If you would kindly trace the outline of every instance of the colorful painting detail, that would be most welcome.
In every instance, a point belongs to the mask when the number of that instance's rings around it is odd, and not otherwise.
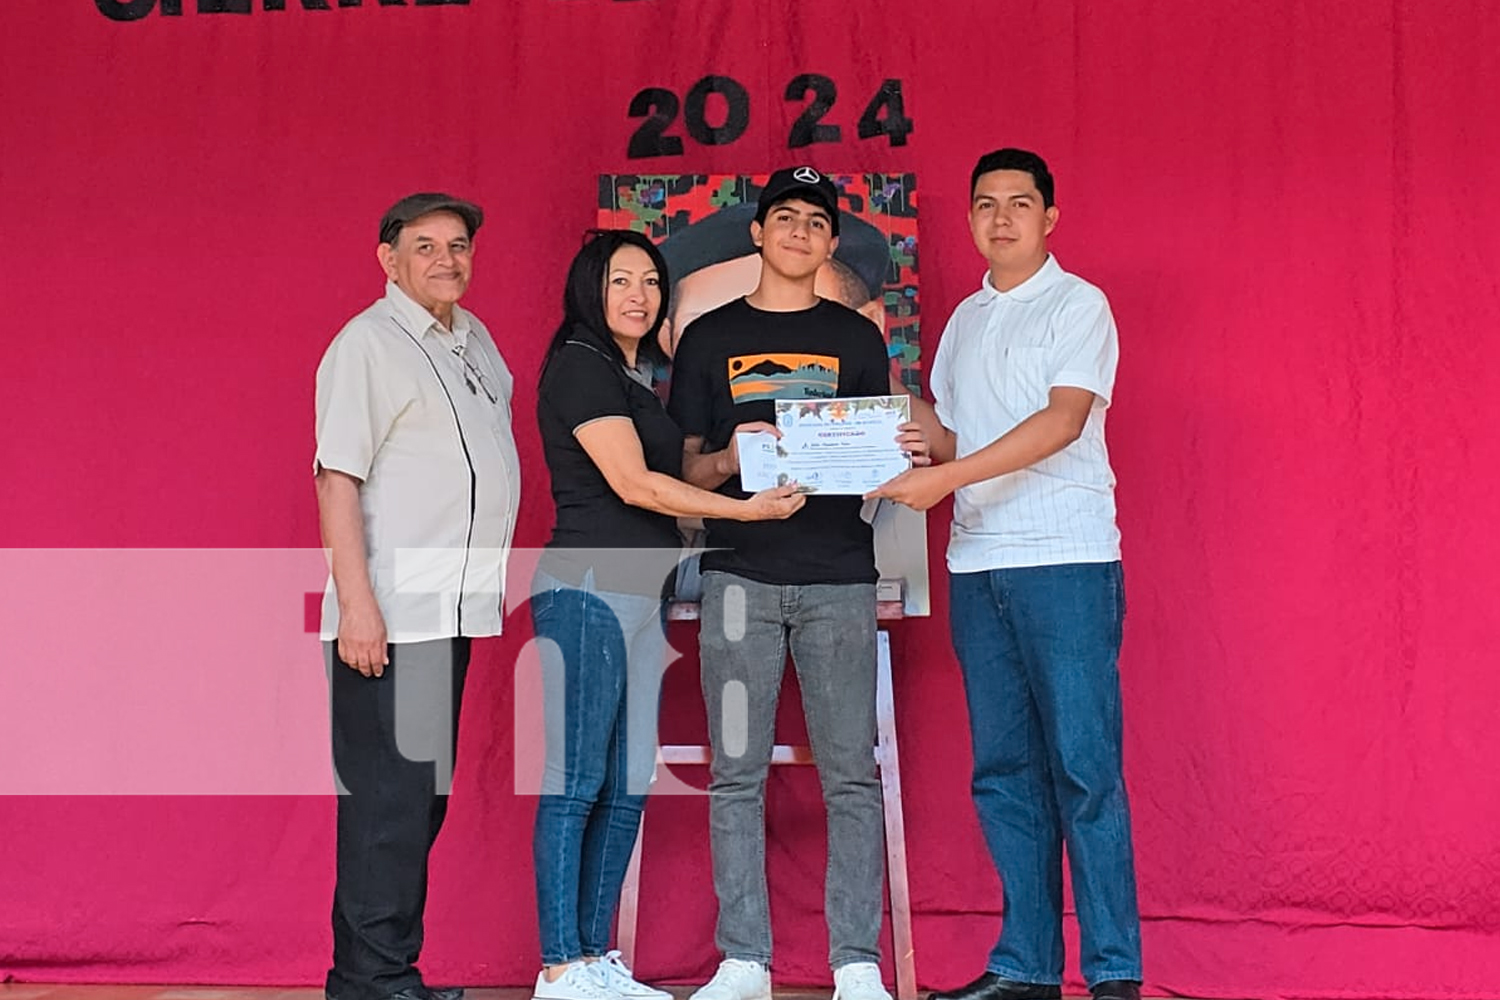
[[[602,175],[599,179],[598,222],[601,227],[634,229],[647,235],[660,245],[672,276],[674,298],[684,278],[695,276],[671,310],[688,324],[700,314],[751,291],[757,274],[749,231],[756,201],[767,175],[627,175]],[[819,292],[863,313],[881,328],[895,372],[906,387],[919,392],[921,370],[916,177],[909,173],[829,174],[841,192],[840,242],[826,276],[820,275]],[[685,326],[669,333],[675,344]]]

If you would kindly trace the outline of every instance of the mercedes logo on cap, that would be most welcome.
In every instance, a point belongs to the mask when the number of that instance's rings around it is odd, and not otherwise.
[[[822,179],[821,175],[813,168],[804,166],[798,168],[793,172],[793,176],[797,181],[808,184],[816,184]]]

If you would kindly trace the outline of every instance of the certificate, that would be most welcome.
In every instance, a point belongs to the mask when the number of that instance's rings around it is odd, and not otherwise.
[[[897,443],[898,426],[909,420],[910,399],[903,395],[887,396],[775,401],[775,422],[782,435],[779,439],[769,432],[739,433],[737,438],[742,488],[751,492],[795,482],[802,491],[840,495],[863,495],[910,468],[910,459]]]

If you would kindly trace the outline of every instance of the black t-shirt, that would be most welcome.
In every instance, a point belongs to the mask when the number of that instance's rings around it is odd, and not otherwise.
[[[668,410],[686,436],[703,436],[705,452],[727,447],[737,424],[757,420],[774,423],[774,400],[882,395],[889,393],[888,360],[878,327],[856,312],[826,299],[801,312],[773,312],[756,309],[742,298],[701,316],[691,325],[676,351]],[[803,508],[787,520],[755,522],[707,520],[709,551],[702,556],[703,569],[725,571],[770,584],[872,583],[877,580],[871,527],[860,518],[861,497],[812,495]],[[717,492],[740,499],[746,496],[736,475],[724,483]]]
[[[629,417],[641,442],[648,470],[681,478],[683,434],[668,415],[656,393],[629,375],[622,364],[598,346],[571,339],[559,349],[545,369],[539,388],[538,422],[556,510],[556,524],[541,568],[567,582],[578,584],[587,568],[596,568],[596,580],[604,589],[632,591],[629,567],[596,567],[588,556],[567,550],[592,549],[653,548],[676,552],[682,541],[675,518],[625,503],[615,492],[574,435],[577,428],[598,418]]]

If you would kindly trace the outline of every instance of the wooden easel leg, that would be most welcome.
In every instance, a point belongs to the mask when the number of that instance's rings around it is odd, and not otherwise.
[[[617,918],[617,945],[627,966],[634,969],[635,959],[640,874],[645,833],[644,825],[645,817],[644,811],[634,848],[627,869],[622,889]]]
[[[889,633],[882,629],[877,632],[877,741],[876,752],[882,787],[892,928],[896,974],[896,993],[898,1000],[916,1000],[917,992],[911,924],[911,914],[896,726],[895,722],[890,641]]]

